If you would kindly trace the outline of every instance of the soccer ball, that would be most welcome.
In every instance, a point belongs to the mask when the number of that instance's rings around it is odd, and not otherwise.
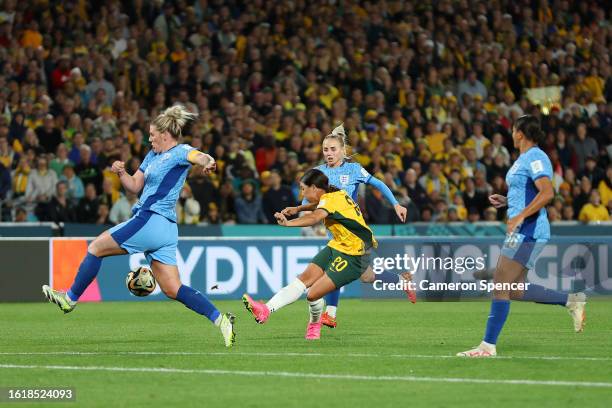
[[[130,271],[127,275],[126,280],[126,285],[129,291],[134,295],[139,297],[143,297],[148,295],[154,291],[157,285],[156,281],[150,268],[142,266],[134,271]]]

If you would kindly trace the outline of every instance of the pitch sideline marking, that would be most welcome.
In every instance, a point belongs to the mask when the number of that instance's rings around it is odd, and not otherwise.
[[[161,352],[150,351],[136,352],[131,351],[121,352],[96,352],[64,351],[58,351],[56,352],[0,352],[0,355],[12,356],[27,355],[54,355],[95,356],[132,355],[137,356],[141,355],[178,356],[230,356],[234,355],[239,356],[270,357],[337,357],[354,358],[358,357],[369,358],[411,358],[434,359],[448,359],[446,358],[461,360],[461,358],[453,355],[430,355],[408,354],[385,354],[363,353],[332,354],[326,353],[310,353],[288,352],[284,353],[266,352]],[[497,360],[503,359],[508,360],[522,359],[533,360],[551,360],[603,361],[612,361],[612,358],[604,357],[578,357],[556,356],[497,356],[493,358]]]
[[[234,370],[200,369],[163,368],[147,367],[121,367],[99,366],[73,366],[51,365],[22,365],[0,364],[0,368],[11,369],[32,369],[55,370],[90,371],[133,372],[146,372],[198,374],[272,377],[320,379],[379,381],[429,382],[458,383],[493,384],[522,385],[564,386],[612,388],[612,383],[606,382],[585,382],[542,380],[500,379],[486,379],[443,377],[394,376],[378,376],[364,375],[308,373],[277,371],[250,371]]]

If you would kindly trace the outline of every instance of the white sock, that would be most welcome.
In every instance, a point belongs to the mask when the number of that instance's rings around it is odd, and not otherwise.
[[[279,309],[298,300],[305,291],[306,287],[302,281],[296,278],[293,282],[283,288],[269,300],[266,304],[270,311],[270,312],[274,312]]]
[[[335,318],[336,316],[337,307],[335,306],[327,306],[326,309],[326,313],[331,317]]]
[[[221,322],[222,318],[223,315],[221,314],[220,313],[218,317],[217,317],[213,323],[215,326],[220,327]]]
[[[314,301],[309,301],[310,319],[310,323],[315,323],[319,322],[323,311],[324,304],[324,300],[322,298]]]

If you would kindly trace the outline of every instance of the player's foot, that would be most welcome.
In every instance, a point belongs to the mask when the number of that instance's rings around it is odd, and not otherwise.
[[[254,317],[257,323],[262,324],[266,322],[270,314],[270,311],[267,306],[263,303],[257,302],[252,299],[248,294],[243,294],[242,300],[246,308]]]
[[[573,320],[575,332],[582,332],[584,328],[586,317],[585,307],[586,305],[586,295],[581,292],[577,293],[568,295],[568,300],[566,306]]]
[[[458,353],[457,352],[457,356],[464,357],[480,358],[485,357],[496,357],[496,346],[487,343],[483,341],[479,346],[473,349]]]
[[[77,302],[71,301],[68,297],[65,292],[58,291],[53,289],[47,285],[42,285],[42,291],[45,296],[49,302],[54,303],[65,313],[71,312],[76,306]]]
[[[321,318],[321,323],[326,326],[330,328],[335,328],[337,325],[336,317],[331,316],[326,312],[324,312]]]
[[[320,334],[321,332],[322,322],[320,321],[316,323],[312,323],[312,322],[308,324],[306,333],[305,338],[308,340],[316,340],[320,339]]]
[[[229,348],[235,343],[235,339],[236,335],[234,331],[234,327],[235,317],[232,313],[225,313],[221,315],[221,320],[219,323],[219,328],[224,339],[225,346]]]
[[[407,297],[411,303],[415,304],[417,300],[416,291],[410,288],[407,284],[407,282],[411,282],[412,280],[412,276],[413,275],[408,272],[400,275],[400,282],[405,283],[406,283],[406,285],[404,291],[406,293]]]

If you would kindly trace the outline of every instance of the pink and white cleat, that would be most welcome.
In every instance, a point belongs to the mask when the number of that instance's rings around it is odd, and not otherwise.
[[[270,311],[266,304],[259,302],[254,301],[248,294],[243,294],[242,300],[246,308],[254,317],[257,323],[262,324],[266,322],[270,315]]]
[[[473,349],[458,353],[457,352],[457,356],[464,357],[478,358],[487,357],[496,357],[496,346],[492,344],[489,344],[483,341],[479,346]]]
[[[322,324],[320,320],[319,322],[313,323],[312,322],[308,324],[305,338],[308,340],[316,340],[320,339],[320,336]]]

